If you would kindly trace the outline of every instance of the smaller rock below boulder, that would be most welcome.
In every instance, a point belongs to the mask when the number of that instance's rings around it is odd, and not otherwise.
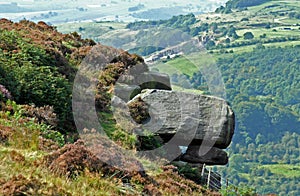
[[[183,161],[191,163],[204,163],[208,165],[226,165],[228,162],[228,156],[226,152],[218,148],[214,147],[211,148],[205,155],[201,156],[199,154],[200,146],[192,145],[190,145],[187,150],[185,154],[181,157],[181,161]]]

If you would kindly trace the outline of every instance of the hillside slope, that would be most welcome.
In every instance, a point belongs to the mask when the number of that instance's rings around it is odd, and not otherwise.
[[[159,167],[161,164],[151,161],[147,157],[124,156],[119,150],[119,146],[108,142],[108,138],[97,138],[99,143],[97,150],[104,152],[104,156],[100,159],[91,152],[78,137],[72,118],[71,109],[71,89],[75,74],[83,59],[95,44],[92,40],[82,40],[77,33],[67,34],[61,34],[53,27],[49,26],[42,22],[36,24],[25,20],[15,23],[1,18],[0,23],[0,151],[0,194],[5,195],[16,195],[20,194],[37,195],[172,195],[176,194],[189,195],[221,195],[218,193],[208,190],[179,174],[178,168],[171,165]],[[119,74],[126,70],[126,66],[133,66],[138,62],[144,61],[140,57],[123,52],[121,56],[116,57],[104,76],[99,77],[98,91],[96,95],[96,101],[98,105],[102,124],[110,137],[123,147],[135,150],[138,142],[135,137],[123,131],[111,117],[111,113],[106,108],[110,99],[109,94],[110,86],[116,81],[112,74]],[[103,161],[118,161],[122,164],[129,166],[137,171],[125,171],[120,168],[114,168]],[[117,50],[99,45],[109,52]],[[86,129],[86,136],[93,140],[91,133]]]
[[[245,1],[236,0],[227,2],[229,7],[217,9],[215,13],[208,13],[197,16],[190,15],[174,17],[170,20],[137,22],[128,24],[127,29],[117,28],[103,35],[97,33],[96,28],[92,33],[101,41],[127,47],[126,38],[141,47],[130,49],[142,55],[150,55],[157,50],[162,50],[157,46],[165,46],[161,42],[170,43],[175,45],[182,40],[183,35],[197,36],[205,45],[210,58],[205,58],[197,53],[199,59],[194,60],[206,64],[215,63],[221,71],[227,91],[227,97],[237,115],[237,127],[233,142],[229,150],[230,156],[230,163],[228,167],[217,169],[235,185],[248,185],[254,187],[260,194],[275,193],[282,195],[299,195],[299,189],[297,185],[300,177],[299,172],[299,147],[300,143],[299,124],[299,60],[300,56],[299,49],[300,42],[299,25],[299,2],[291,0],[277,1]],[[153,69],[169,74],[174,84],[191,90],[196,89],[203,93],[209,93],[205,78],[195,65],[185,58],[187,54],[171,59],[160,59],[153,64]],[[151,28],[157,29],[168,29],[167,36],[162,30],[157,39],[151,32]],[[113,41],[119,34],[124,35],[122,42]],[[175,41],[168,37],[173,34],[179,35]],[[88,31],[81,31],[84,37]],[[92,27],[92,23],[83,25]],[[104,25],[116,25],[111,22]],[[164,36],[164,40],[158,39]]]

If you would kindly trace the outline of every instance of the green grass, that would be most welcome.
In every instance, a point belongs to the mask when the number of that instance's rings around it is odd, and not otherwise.
[[[248,6],[248,11],[251,12],[255,13],[258,12],[263,12],[267,13],[269,11],[278,11],[279,9],[279,7],[274,7],[271,9],[266,8],[264,7],[272,5],[277,4],[281,6],[285,6],[287,8],[291,7],[295,7],[295,6],[299,7],[300,5],[298,1],[282,0],[273,0],[273,1],[262,4],[257,6],[249,7]]]
[[[193,54],[181,57],[178,57],[174,59],[168,61],[164,63],[165,62],[160,62],[151,66],[150,64],[150,69],[158,69],[159,71],[160,72],[169,74],[170,76],[176,73],[179,74],[185,74],[191,77],[192,77],[195,72],[201,71],[202,68],[206,66],[215,63],[215,60],[212,55],[208,54],[205,50],[204,52],[193,53]]]
[[[180,72],[190,76],[192,76],[194,72],[197,72],[199,70],[198,67],[187,59],[183,58],[177,58],[173,60],[167,62],[167,64],[175,68],[175,69],[180,71]]]
[[[299,20],[298,19],[294,19],[286,18],[279,21],[286,23],[287,24],[293,25],[299,23]]]
[[[166,73],[170,75],[170,76],[174,74],[185,74],[191,76],[193,75],[193,73],[198,71],[198,69],[194,64],[183,58],[177,58],[179,59],[172,60],[165,63],[161,62],[154,66],[154,68],[158,69],[160,73]]]
[[[177,75],[185,74],[189,76],[193,76],[191,75],[198,70],[195,65],[194,65],[190,62],[189,62],[184,59],[179,58],[178,60],[174,61],[169,61],[166,63],[161,62],[152,67],[159,70],[159,72],[169,74],[170,76],[174,74],[179,74]]]
[[[36,166],[34,162],[40,160],[40,152],[35,151],[36,155],[32,152],[17,150],[18,153],[26,157],[24,161],[16,161],[12,159],[12,151],[16,151],[16,150],[12,148],[4,147],[0,145],[0,176],[2,180],[7,180],[14,176],[21,174],[28,179],[33,178],[38,180],[39,182],[44,183],[42,187],[38,188],[41,195],[51,195],[51,190],[55,189],[59,192],[67,192],[73,195],[103,195],[120,194],[121,192],[122,186],[113,180],[108,178],[101,178],[101,175],[97,175],[85,174],[81,175],[75,180],[68,180],[64,177],[59,176],[52,173],[45,167],[41,166]],[[37,194],[36,192],[33,194]]]
[[[246,52],[250,52],[254,49],[252,48],[255,48],[255,45],[247,45],[249,46],[245,46],[230,48],[226,48],[225,51],[228,51],[233,50],[235,54],[238,54]],[[212,50],[214,53],[214,55],[217,59],[217,57],[221,57],[223,55],[227,56],[228,55],[233,55],[229,53],[227,54],[222,54],[218,53],[221,51],[219,50]]]
[[[269,169],[271,172],[272,173],[279,176],[283,176],[289,178],[299,178],[300,176],[300,165],[296,165],[280,164],[276,164],[274,165],[263,165],[262,167],[266,169]]]
[[[237,34],[242,37],[238,40],[244,40],[243,38],[243,34],[247,32],[252,32],[255,38],[259,38],[260,35],[266,34],[266,38],[282,37],[291,36],[296,36],[298,33],[298,27],[291,27],[293,26],[289,27],[295,30],[285,30],[281,29],[284,27],[280,27],[276,28],[276,31],[273,31],[273,29],[260,28],[256,28],[237,30]]]
[[[267,6],[272,5],[275,3],[273,2],[268,2],[257,6],[253,6],[248,8],[249,12],[257,12],[263,9]]]
[[[300,40],[298,41],[289,41],[285,42],[275,43],[263,44],[267,47],[271,47],[269,46],[278,47],[293,46],[300,45]]]
[[[254,51],[253,50],[256,46],[256,44],[252,44],[254,45],[243,46],[231,48],[227,48],[224,50],[228,51],[233,50],[234,52],[234,54],[238,54],[248,52]],[[272,43],[262,44],[266,47],[280,47],[293,46],[300,45],[300,40],[298,41],[291,41]],[[219,58],[223,56],[222,55],[228,56],[233,54],[219,54],[220,50],[210,50],[214,52],[213,56],[215,56],[215,58]]]
[[[100,120],[101,125],[104,130],[106,134],[110,136],[117,128],[116,126],[116,122],[112,113],[108,113],[102,112],[98,115],[100,115],[99,122]]]
[[[172,90],[176,91],[189,93],[198,94],[204,94],[204,92],[200,90],[194,89],[186,89],[179,86],[173,85],[172,86]]]
[[[246,173],[240,173],[240,176],[245,179],[250,180],[251,178],[250,174]]]

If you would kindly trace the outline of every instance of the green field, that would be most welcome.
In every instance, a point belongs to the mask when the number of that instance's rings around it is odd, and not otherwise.
[[[199,70],[196,65],[184,58],[176,58],[176,59],[169,61],[165,63],[161,62],[155,65],[153,68],[155,68],[159,70],[159,72],[166,73],[170,75],[177,74],[185,74],[191,76],[193,75],[193,73],[198,71]]]
[[[196,72],[200,71],[206,67],[204,66],[210,65],[215,63],[215,58],[211,55],[206,52],[200,52],[198,53],[194,53],[190,55],[174,58],[176,59],[169,60],[165,62],[160,61],[154,65],[150,65],[151,70],[152,69],[156,69],[163,73],[166,73],[170,75],[177,74],[183,74],[187,75],[191,77]]]
[[[230,48],[226,49],[227,52],[231,50],[235,53],[233,54],[238,54],[248,52],[254,51],[253,50],[258,46],[254,45],[248,45],[250,46],[245,46]],[[266,47],[280,47],[293,46],[300,45],[300,40],[298,41],[288,41],[284,42],[272,43],[262,44]],[[222,54],[221,50],[211,50],[214,54],[212,55],[216,57],[214,58],[220,58],[224,55],[231,55],[230,53]]]
[[[291,36],[295,36],[300,35],[300,32],[299,27],[288,26],[286,27],[277,27],[272,29],[260,28],[253,28],[237,30],[237,34],[241,37],[239,40],[243,40],[243,34],[247,32],[252,32],[255,38],[259,38],[261,35],[266,34],[266,38],[282,37]],[[282,28],[291,28],[291,30],[285,30]],[[276,29],[276,31],[273,31],[273,29]]]
[[[179,86],[173,85],[172,86],[172,90],[175,91],[183,92],[197,94],[204,94],[204,92],[200,90],[192,89],[187,89]]]
[[[265,169],[269,169],[271,172],[272,173],[279,176],[283,176],[287,178],[300,178],[300,165],[296,165],[280,164],[277,164],[273,165],[266,165],[260,166]]]

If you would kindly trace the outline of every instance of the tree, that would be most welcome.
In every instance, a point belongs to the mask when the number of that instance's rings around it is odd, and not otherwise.
[[[262,140],[263,136],[259,133],[259,135],[258,133],[255,139],[255,141],[256,145],[260,144]]]
[[[217,32],[215,31],[219,28],[218,27],[217,23],[214,22],[209,25],[210,29],[214,32]]]
[[[260,34],[260,38],[266,38],[267,35],[265,33],[261,35]]]
[[[229,44],[231,42],[230,38],[226,38],[225,43]]]
[[[233,38],[236,39],[240,37],[237,35],[235,27],[231,26],[230,27],[227,34],[228,36]]]
[[[215,42],[213,40],[209,40],[206,44],[207,49],[208,48],[213,47],[215,46]]]
[[[254,37],[253,33],[251,32],[248,32],[244,33],[243,37],[244,35],[244,39],[253,39]]]

